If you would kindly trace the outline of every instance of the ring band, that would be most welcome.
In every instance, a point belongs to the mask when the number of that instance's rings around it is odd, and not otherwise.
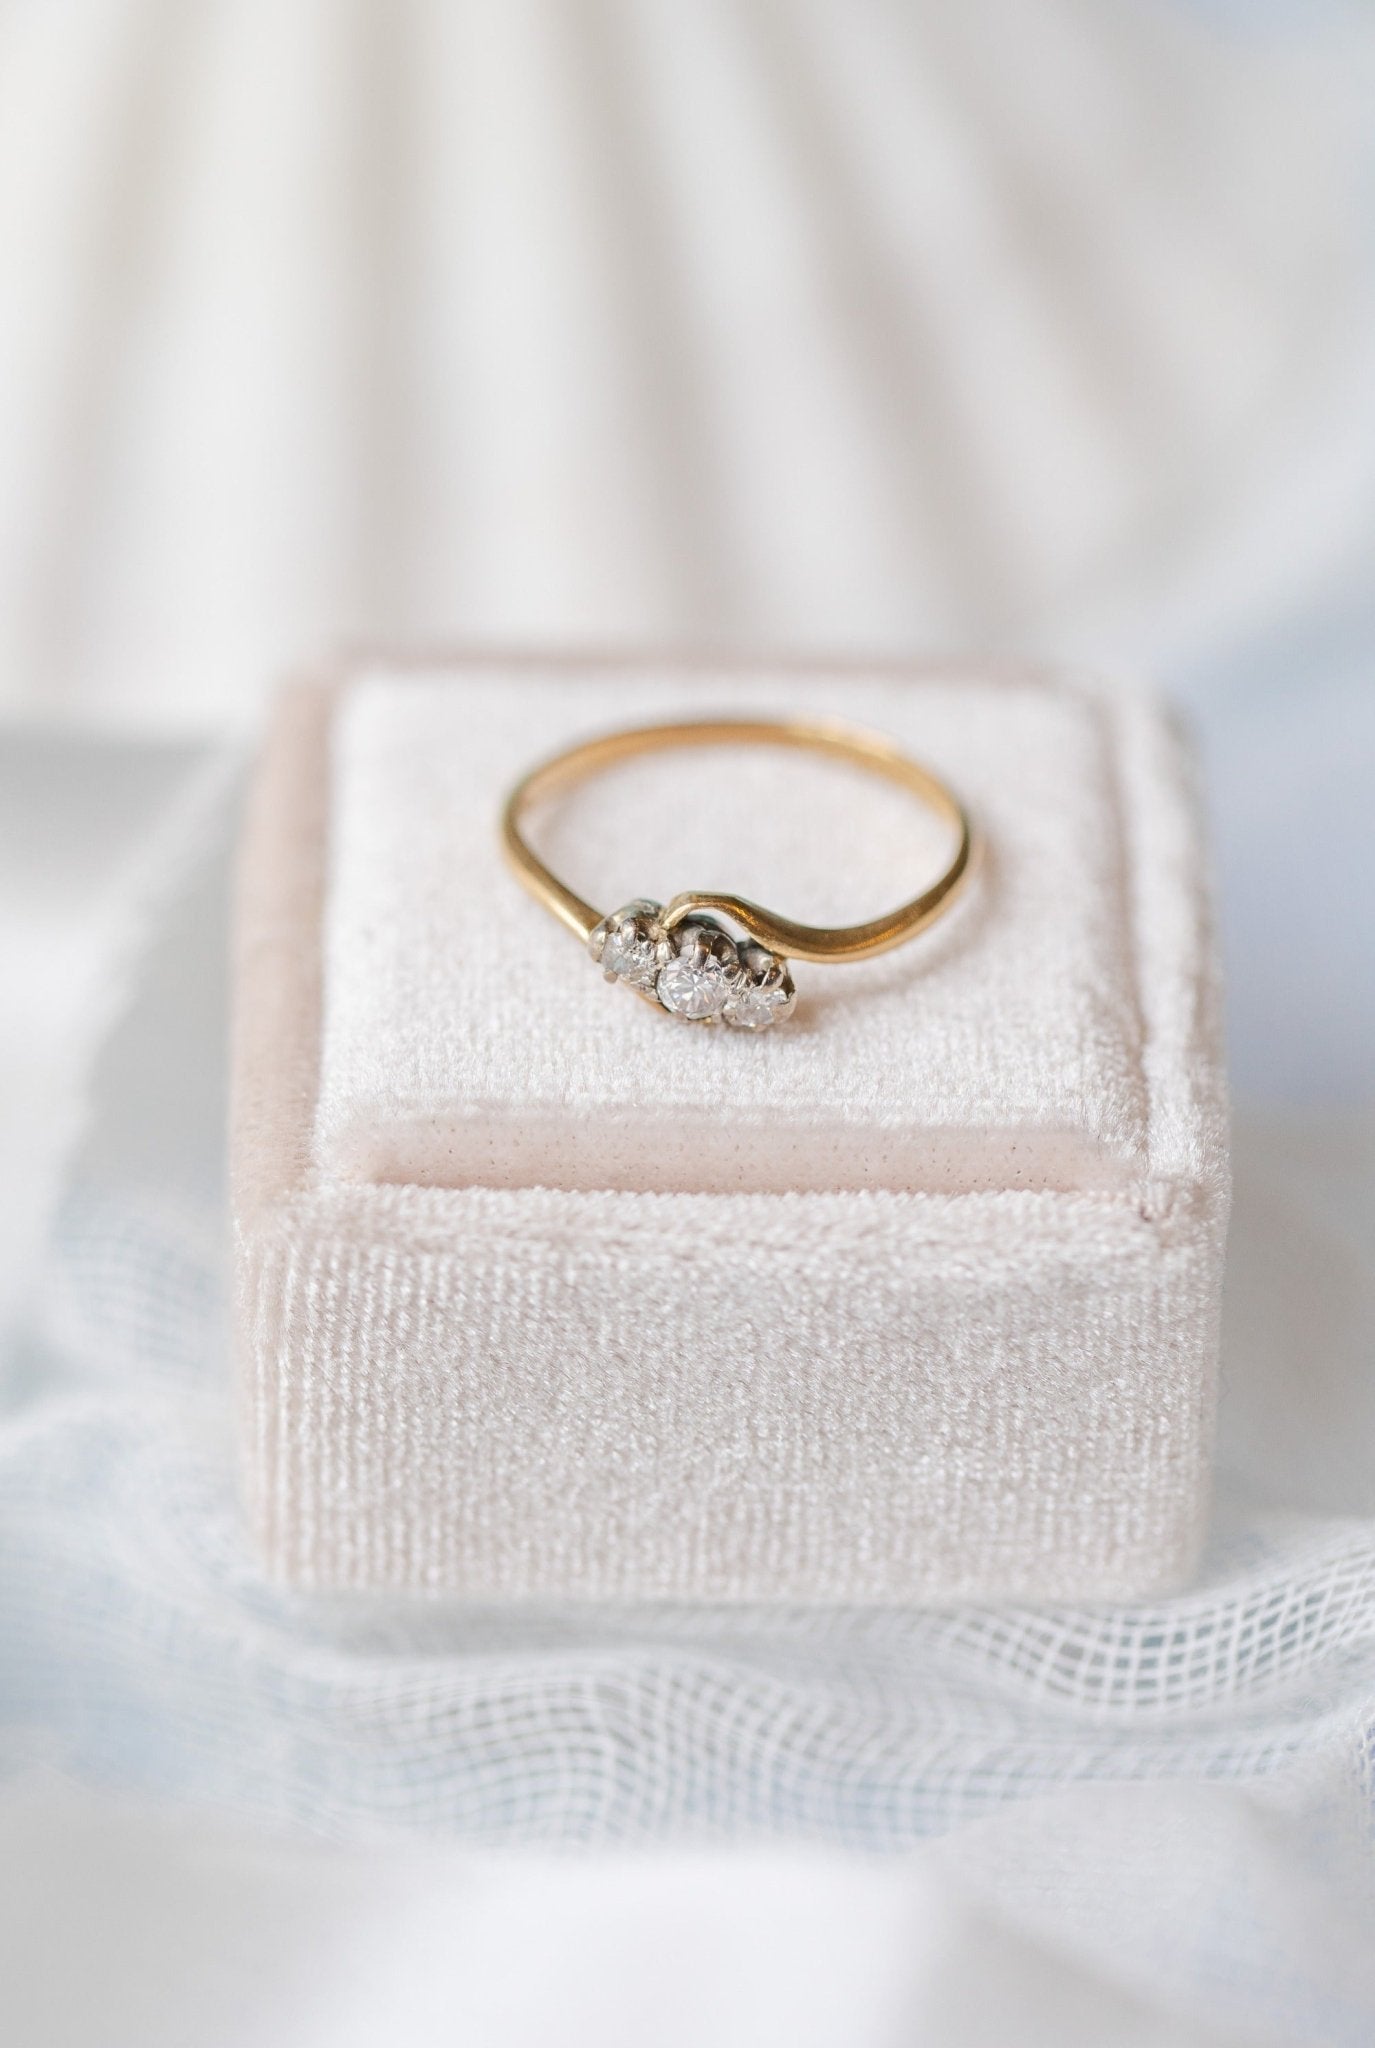
[[[915,938],[950,907],[972,870],[978,841],[965,808],[943,781],[880,734],[832,720],[750,720],[687,721],[620,731],[582,743],[535,767],[515,786],[504,808],[501,829],[504,852],[522,886],[582,941],[609,981],[621,980],[655,1006],[693,1022],[716,1021],[757,1032],[789,1016],[796,1000],[789,959],[836,964],[879,954]],[[682,891],[665,906],[640,898],[605,916],[558,879],[528,844],[521,826],[530,806],[631,757],[665,750],[722,745],[763,745],[792,748],[843,759],[913,793],[955,831],[956,847],[947,867],[927,889],[886,914],[861,924],[836,928],[801,924],[736,895]],[[742,944],[721,926],[726,917],[748,935]]]

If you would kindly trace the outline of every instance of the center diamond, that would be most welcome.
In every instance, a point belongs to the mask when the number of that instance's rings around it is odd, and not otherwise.
[[[718,1017],[742,978],[736,947],[726,933],[701,924],[684,925],[674,936],[677,951],[660,972],[655,989],[663,1007],[674,1014],[696,1021]]]
[[[697,913],[670,932],[661,923],[662,905],[639,897],[598,922],[588,934],[587,949],[609,981],[620,981],[643,999],[683,1019],[704,1024],[716,1021],[751,1034],[766,1030],[790,1016],[797,997],[787,961],[751,939],[737,940],[712,917]]]

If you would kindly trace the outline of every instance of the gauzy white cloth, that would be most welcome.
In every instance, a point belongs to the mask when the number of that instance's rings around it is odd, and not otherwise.
[[[80,1801],[69,1789],[42,1782],[0,1795],[0,1970],[5,2014],[17,2041],[143,2048],[373,2048],[380,2040],[417,2048],[549,2048],[550,2042],[600,2048],[816,2048],[918,2042],[925,2048],[1067,2048],[1235,2048],[1244,2037],[1187,2013],[1166,1972],[1135,1982],[1105,1959],[1063,1952],[1032,1915],[992,1895],[939,1843],[906,1857],[859,1858],[777,1846],[570,1858],[527,1851],[519,1857],[374,1844],[365,1849],[260,1834],[223,1815],[152,1812],[122,1800]],[[1156,1793],[1137,1787],[1118,1815],[1125,1832]],[[69,1966],[71,1925],[84,1930],[80,1968]],[[1232,1823],[1227,1847],[1257,1845]]]
[[[280,1984],[291,2037],[348,2032],[333,1999],[339,1948],[414,1989],[417,2041],[478,2021],[480,1989],[493,1985],[495,2042],[539,2038],[537,1987],[503,2000],[495,1958],[529,1952],[532,1901],[540,1901],[540,1968],[566,1999],[570,2032],[619,2009],[580,1991],[562,1937],[590,1895],[609,1902],[597,1955],[629,2001],[637,1953],[682,1920],[705,1981],[768,1989],[764,1956],[752,1970],[717,1917],[717,1860],[668,1873],[640,1864],[644,1916],[623,1913],[616,1878],[502,1883],[490,1865],[466,1908],[434,1855],[438,1844],[715,1845],[757,1839],[899,1852],[941,1836],[940,1860],[851,1892],[831,1863],[813,1879],[757,1863],[759,1939],[782,1899],[791,1925],[834,1913],[837,1929],[812,2007],[817,2039],[886,2038],[864,1927],[884,1915],[886,1955],[908,1898],[919,1919],[892,2029],[926,2013],[941,2044],[986,2039],[1000,1988],[1024,1986],[1033,2017],[1084,2037],[1360,2043],[1375,2013],[1369,1932],[1370,1704],[1375,1688],[1375,1496],[1368,1352],[1375,1314],[1369,1137],[1358,1127],[1243,1126],[1224,1417],[1225,1496],[1203,1571],[1187,1591],[1160,1601],[923,1609],[528,1608],[316,1599],[267,1587],[246,1545],[233,1482],[219,1206],[226,882],[224,856],[184,877],[91,1082],[88,1122],[23,1344],[12,1346],[0,1476],[4,1656],[0,1756],[10,1771],[48,1757],[72,1777],[370,1846],[326,1882],[271,1833],[95,1813],[35,1790],[0,1813],[19,1896],[7,2006],[31,2037],[83,2014],[82,1983],[105,1995],[107,2040],[158,2040],[144,1976],[173,1928],[167,2023],[217,1986],[207,2040],[271,2040],[243,1972]],[[442,1915],[492,1914],[485,1975],[414,1918],[422,1892]],[[668,1946],[665,1979],[641,1991],[668,2041],[688,2021]],[[41,1969],[63,1912],[82,1933],[82,1970]],[[941,1899],[982,1901],[933,1927],[927,1871]]]
[[[272,1569],[315,1586],[420,1587],[490,1597],[885,1600],[1143,1594],[1179,1584],[1197,1559],[1208,1502],[1227,1177],[1214,966],[1198,839],[1179,745],[1150,701],[1016,668],[769,675],[538,664],[346,674],[337,690],[287,699],[270,738],[247,833],[236,963],[235,1233],[249,1496]],[[844,711],[932,758],[973,806],[989,850],[972,902],[925,946],[815,980],[810,1012],[761,1039],[685,1029],[617,991],[502,867],[496,826],[502,797],[539,746],[710,705],[737,712]],[[636,879],[668,896],[675,873],[831,920],[875,913],[937,871],[941,850],[910,844],[912,803],[874,804],[857,777],[791,775],[794,758],[761,748],[740,762],[680,755],[564,808],[556,864],[612,909]]]

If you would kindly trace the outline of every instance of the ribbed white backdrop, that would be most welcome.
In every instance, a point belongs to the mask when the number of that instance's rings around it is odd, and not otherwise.
[[[1282,514],[1296,446],[1336,469],[1351,459],[1352,395],[1372,342],[1353,246],[1361,148],[1375,75],[1369,23],[1328,4],[1254,23],[1156,0],[341,0],[79,0],[0,9],[0,703],[195,726],[246,713],[283,665],[351,633],[905,648],[932,645],[1167,646],[1219,556],[1260,549],[1266,590],[1312,571],[1312,521]]]

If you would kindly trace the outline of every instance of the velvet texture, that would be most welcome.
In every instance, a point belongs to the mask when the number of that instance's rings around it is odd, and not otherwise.
[[[235,1197],[249,1492],[268,1557],[283,1576],[314,1585],[434,1587],[481,1597],[888,1600],[918,1597],[1130,1595],[1176,1583],[1193,1565],[1206,1515],[1227,1174],[1214,979],[1186,757],[1150,702],[1066,676],[989,669],[725,674],[650,663],[473,663],[415,667],[373,662],[282,704],[247,830],[239,926]],[[502,790],[538,754],[610,725],[682,714],[826,709],[890,731],[954,780],[988,831],[991,855],[970,901],[923,942],[863,967],[797,968],[805,1009],[764,1040],[682,1029],[603,983],[578,948],[500,869],[493,826]],[[821,764],[766,753],[647,761],[563,802],[537,823],[541,846],[594,902],[726,882],[804,917],[864,917],[935,868],[940,838],[905,801]]]

